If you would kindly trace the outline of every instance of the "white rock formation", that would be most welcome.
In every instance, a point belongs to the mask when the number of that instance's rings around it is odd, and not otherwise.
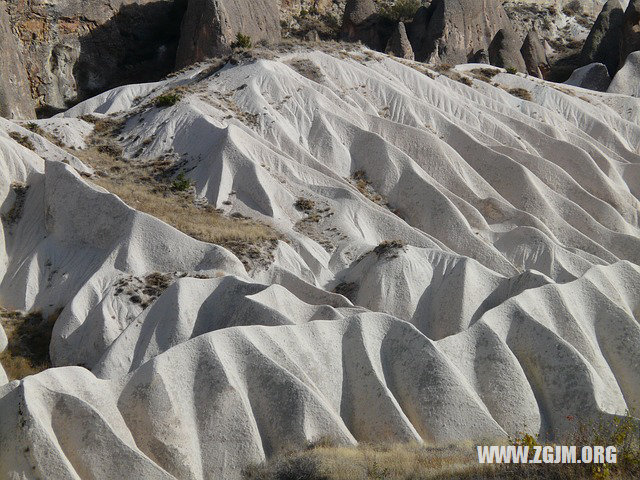
[[[623,66],[618,72],[614,78],[608,90],[609,93],[615,93],[633,96],[636,97],[640,97],[640,51],[630,53]]]
[[[154,218],[134,210],[91,182],[92,170],[34,134],[10,122],[0,123],[0,306],[23,310],[64,308],[54,330],[50,353],[59,367],[0,387],[0,478],[89,478],[109,472],[110,477],[238,479],[242,466],[326,435],[348,444],[363,441],[423,441],[434,444],[502,438],[525,429],[556,440],[578,423],[640,407],[640,100],[628,96],[590,91],[496,70],[490,84],[472,77],[479,65],[458,66],[449,79],[424,65],[368,51],[325,53],[300,49],[268,60],[246,61],[213,72],[203,65],[162,83],[122,87],[78,105],[53,121],[80,148],[85,126],[76,118],[89,112],[127,117],[121,140],[126,155],[141,162],[170,154],[209,202],[229,214],[238,213],[270,223],[288,239],[276,245],[273,264],[248,271],[224,248],[195,241]],[[170,275],[173,282],[147,309],[116,293],[121,280],[133,283],[156,271]],[[175,106],[154,108],[152,98],[180,85],[183,98]],[[8,137],[9,130],[34,136],[35,153]],[[313,201],[313,222],[293,206],[300,197]]]

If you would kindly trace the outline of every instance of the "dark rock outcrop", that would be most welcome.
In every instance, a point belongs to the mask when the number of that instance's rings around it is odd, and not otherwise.
[[[414,58],[414,53],[410,42],[407,35],[405,26],[403,22],[399,22],[396,27],[387,45],[386,52],[394,55],[397,57],[413,60]]]
[[[605,5],[598,17],[585,43],[581,53],[581,62],[585,65],[596,63],[605,64],[611,77],[619,68],[621,36],[624,17],[624,10],[620,0],[609,0]]]
[[[542,41],[536,32],[532,30],[526,36],[520,51],[525,62],[527,72],[531,75],[540,78],[545,78],[548,73],[550,68]]]
[[[570,85],[597,91],[606,92],[612,81],[607,68],[603,63],[594,63],[589,65],[576,69],[568,80],[563,83]]]
[[[134,3],[126,0],[62,0],[54,2],[26,2],[18,0],[10,0],[7,4],[13,31],[17,33],[31,87],[31,94],[38,106],[62,109],[69,104],[110,88],[127,83],[150,81],[158,79],[173,70],[181,17],[187,0],[140,0]]]
[[[640,0],[631,0],[624,15],[622,30],[622,38],[620,50],[619,65],[623,66],[629,54],[636,51],[640,50]]]
[[[512,31],[511,23],[500,1],[496,0],[434,0],[428,8],[423,8],[418,11],[409,31],[409,37],[417,60],[438,63],[458,64],[468,62],[478,50],[487,49],[498,30]]]
[[[490,64],[488,51],[486,49],[482,49],[475,52],[475,54],[471,57],[470,61],[471,63],[488,64]]]
[[[4,4],[0,4],[0,116],[9,118],[22,119],[35,117],[34,105],[30,96],[30,88],[21,52],[17,42],[12,33],[9,18],[4,8]]]
[[[341,36],[343,40],[355,42],[360,41],[372,49],[384,52],[397,24],[377,13],[377,7],[373,0],[348,0],[346,4],[343,19]]]
[[[348,31],[353,27],[357,28],[357,27],[366,23],[377,13],[377,8],[373,0],[348,0],[345,7],[343,22],[343,32],[346,28],[347,34],[351,33]]]
[[[520,42],[516,34],[512,30],[504,29],[500,29],[496,34],[489,47],[489,58],[492,65],[504,68],[514,68],[518,71],[523,73],[527,71],[524,59],[520,51]]]
[[[178,68],[212,57],[228,54],[232,49],[231,45],[236,41],[237,33],[249,36],[253,44],[262,41],[274,42],[280,40],[281,34],[279,6],[277,0],[189,0],[187,8],[182,22],[181,33],[176,59],[176,67]]]

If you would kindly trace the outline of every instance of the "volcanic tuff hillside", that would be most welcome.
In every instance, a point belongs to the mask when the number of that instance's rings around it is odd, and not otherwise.
[[[59,311],[50,345],[55,368],[0,387],[0,477],[90,478],[108,470],[114,477],[161,478],[239,478],[241,467],[307,441],[330,436],[342,442],[422,440],[436,444],[504,437],[524,429],[552,439],[574,429],[573,416],[585,421],[640,408],[640,99],[559,85],[478,64],[440,70],[374,52],[325,43],[322,51],[302,46],[257,51],[222,64],[201,64],[160,82],[120,87],[80,104],[56,118],[21,124],[0,122],[0,239],[0,305],[8,310],[39,311],[46,317]],[[196,240],[141,210],[148,211],[199,238],[213,238],[226,248]],[[166,202],[185,202],[183,215],[170,216]],[[198,230],[185,222],[210,214]],[[119,193],[129,206],[98,184]],[[228,235],[231,226],[245,233]]]
[[[8,77],[0,83],[0,115],[11,118],[34,118],[34,107],[40,116],[48,116],[89,97],[119,85],[157,80],[171,71],[215,55],[227,55],[238,33],[249,35],[254,44],[261,41],[276,42],[283,36],[340,39],[346,1],[306,0],[262,0],[258,2],[246,0],[139,0],[134,2],[121,0],[64,0],[53,2],[7,0],[0,3],[0,61]],[[445,61],[461,58],[468,62],[466,47],[486,49],[496,32],[508,23],[502,3],[521,42],[533,28],[548,42],[548,53],[553,59],[562,58],[574,51],[585,38],[603,2],[599,0],[584,2],[557,0],[501,1],[440,0],[436,1],[398,0],[412,12],[420,5],[443,6],[448,13],[444,23],[455,25],[454,30],[463,30],[462,25],[467,25],[466,37],[478,30],[482,41],[466,39],[461,44],[456,32],[444,31],[449,50],[464,49],[442,57]],[[411,20],[413,13],[401,19],[392,14],[381,24],[377,34],[384,42],[380,45],[365,41],[369,47],[384,51],[395,22]],[[391,1],[361,0],[373,11],[377,11],[388,17]],[[417,51],[417,59],[432,53]],[[418,30],[427,28],[417,23]],[[464,13],[472,18],[460,17]]]

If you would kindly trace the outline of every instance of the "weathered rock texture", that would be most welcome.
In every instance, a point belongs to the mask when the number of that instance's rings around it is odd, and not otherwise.
[[[620,51],[620,61],[619,65],[622,67],[630,53],[640,50],[640,0],[632,0],[629,4],[624,16],[622,31],[622,41]]]
[[[438,63],[458,64],[467,62],[478,50],[487,49],[498,30],[512,31],[510,21],[504,9],[498,0],[434,0],[429,8],[420,10],[416,15],[409,37],[411,41],[417,60]]]
[[[535,76],[539,78],[544,78],[548,73],[550,68],[542,41],[537,33],[532,30],[527,35],[520,51],[525,62],[527,71],[531,75]]]
[[[30,90],[21,52],[11,30],[9,18],[5,10],[5,5],[3,1],[0,5],[0,116],[11,118],[26,118],[35,116],[33,104],[29,94]]]
[[[611,79],[607,67],[601,63],[595,63],[576,69],[571,76],[564,84],[575,86],[592,90],[606,92],[611,83]]]
[[[414,58],[414,53],[410,42],[407,35],[405,26],[403,22],[399,22],[394,31],[387,45],[386,52],[394,55],[398,57],[413,60]]]
[[[640,97],[640,51],[637,51],[630,54],[627,58],[623,66],[618,72],[614,78],[608,90],[609,93],[615,93],[628,95],[638,97]]]
[[[360,41],[374,50],[384,51],[394,31],[395,24],[377,13],[379,8],[373,0],[349,0],[346,4],[343,18],[341,35],[343,40],[352,41]]]
[[[179,68],[207,58],[225,54],[231,52],[231,45],[236,39],[237,34],[248,35],[253,43],[260,41],[277,41],[280,37],[280,17],[278,3],[274,0],[190,0],[182,23],[180,40],[175,64]]]
[[[173,69],[181,16],[184,9],[185,0],[141,0],[134,3],[126,0],[63,0],[51,3],[10,0],[8,8],[13,28],[18,33],[31,86],[31,94],[39,106],[63,108],[69,103],[118,85],[159,79]]]
[[[491,64],[499,67],[508,68],[514,68],[520,72],[527,72],[525,62],[519,48],[519,39],[512,30],[506,29],[501,29],[496,34],[489,47],[489,56]]]
[[[583,64],[601,63],[606,66],[610,75],[614,75],[619,67],[620,47],[622,27],[624,18],[624,10],[619,0],[609,0],[604,7],[597,19],[584,45],[581,56]]]

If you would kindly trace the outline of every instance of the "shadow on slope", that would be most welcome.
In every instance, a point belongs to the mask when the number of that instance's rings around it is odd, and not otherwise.
[[[73,73],[77,86],[77,101],[83,100],[114,87],[127,84],[148,82],[160,79],[172,71],[175,64],[175,55],[180,34],[180,26],[186,6],[186,0],[158,1],[144,4],[136,3],[121,6],[118,12],[107,22],[92,29],[88,35],[80,38],[80,49],[79,56],[73,67]],[[64,58],[58,59],[54,50],[50,63],[65,62]],[[40,116],[45,115],[56,112],[40,111]]]

